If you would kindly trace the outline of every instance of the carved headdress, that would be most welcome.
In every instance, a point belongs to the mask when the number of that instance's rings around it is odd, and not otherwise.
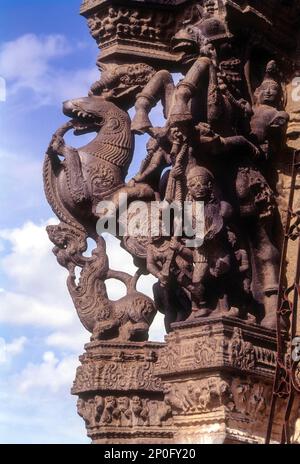
[[[197,166],[192,167],[188,172],[187,175],[187,182],[189,183],[192,179],[196,177],[200,177],[204,179],[204,180],[208,182],[212,182],[214,181],[214,177],[213,175],[207,168],[203,167],[197,165]]]

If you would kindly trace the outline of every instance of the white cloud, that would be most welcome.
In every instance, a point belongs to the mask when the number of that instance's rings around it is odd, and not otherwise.
[[[6,79],[7,83],[7,98],[13,97],[25,90],[26,92],[31,91],[35,97],[34,105],[57,104],[57,102],[68,98],[85,95],[89,87],[99,76],[96,66],[87,69],[69,70],[64,66],[58,66],[57,60],[63,58],[77,50],[83,48],[81,43],[71,46],[65,37],[61,35],[56,35],[38,36],[34,34],[26,34],[12,41],[7,42],[2,45],[0,49],[0,75]]]
[[[0,149],[0,157],[1,199],[3,205],[13,201],[15,211],[28,206],[33,206],[33,200],[35,196],[35,202],[40,201],[40,197],[36,195],[42,191],[42,178],[41,174],[42,170],[42,159],[35,159],[30,155],[26,153],[13,153]]]
[[[27,341],[27,338],[23,336],[23,337],[18,338],[14,339],[9,343],[8,344],[4,338],[0,338],[0,364],[4,364],[10,362],[12,358],[18,355],[22,352]]]
[[[65,386],[71,385],[75,376],[76,368],[78,365],[78,360],[77,356],[66,356],[61,360],[57,359],[53,352],[49,351],[44,353],[42,363],[38,364],[29,363],[17,377],[18,389],[23,393],[35,388],[44,389],[49,389],[53,392],[57,392],[61,388]]]
[[[30,296],[22,293],[18,293],[5,291],[0,294],[0,304],[1,308],[0,319],[1,322],[15,326],[28,326],[44,328],[58,328],[67,327],[72,324],[74,319],[71,310],[71,302],[69,308],[65,307],[59,300],[59,294],[57,294],[58,299],[55,304],[55,297],[54,294],[50,302],[45,301],[37,295]]]
[[[80,330],[76,331],[75,327],[72,331],[59,331],[51,333],[46,339],[45,342],[48,346],[77,353],[80,353],[83,349],[84,344],[88,342],[89,336],[87,332]]]
[[[67,271],[59,266],[51,251],[53,246],[49,240],[45,229],[46,225],[58,221],[52,220],[40,225],[35,224],[29,221],[19,228],[0,230],[0,239],[8,241],[11,250],[0,260],[0,268],[7,278],[10,286],[0,293],[0,322],[18,326],[27,326],[47,328],[56,332],[50,333],[46,341],[48,346],[76,351],[88,340],[88,334],[81,326],[66,286]],[[107,246],[107,251],[110,261],[110,267],[133,275],[136,270],[131,256],[121,248],[117,239],[111,236],[106,236]],[[109,297],[114,300],[121,298],[125,293],[123,286],[119,281],[111,280],[107,282]],[[141,276],[137,289],[151,297],[153,297],[152,287],[155,280],[152,276]],[[160,336],[155,329],[155,339]]]
[[[45,230],[46,224],[37,225],[28,221],[23,227],[9,230],[0,230],[0,238],[9,243],[11,250],[0,260],[0,267],[7,278],[9,288],[5,288],[0,294],[0,304],[1,308],[0,317],[0,322],[15,325],[30,325],[36,327],[62,328],[76,325],[77,317],[65,285],[66,277],[66,271],[58,266],[54,257],[51,252],[52,246]]]
[[[1,405],[0,414],[0,443],[11,444],[87,444],[91,442],[86,436],[86,432],[84,422],[77,414],[76,405],[77,398],[70,395],[70,384],[63,386],[56,392],[42,388],[24,392],[20,391],[17,387],[17,379],[6,381],[2,377],[0,380],[0,401]]]
[[[26,34],[12,41],[7,42],[3,44],[0,49],[0,70],[3,77],[16,82],[31,83],[48,71],[49,64],[49,60],[58,57],[62,57],[70,53],[71,49],[65,37],[61,35],[51,35],[39,37],[34,34]]]

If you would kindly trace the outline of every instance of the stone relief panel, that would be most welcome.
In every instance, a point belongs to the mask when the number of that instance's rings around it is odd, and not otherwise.
[[[220,326],[212,330],[213,324],[203,326],[195,332],[186,330],[185,336],[178,339],[174,335],[169,336],[167,346],[161,349],[158,356],[158,361],[155,367],[155,371],[158,375],[163,376],[168,374],[192,371],[198,369],[210,367],[231,366],[241,371],[272,372],[276,364],[276,347],[273,341],[273,349],[261,346],[257,338],[246,336],[240,327],[234,327],[231,334],[224,336],[224,327]]]
[[[225,407],[226,410],[234,415],[238,413],[254,422],[267,420],[271,398],[272,386],[261,381],[256,382],[249,378],[236,378],[232,380],[213,376],[199,380],[192,380],[182,383],[168,383],[164,385],[165,403],[171,408],[173,416],[182,415],[199,415],[201,421],[201,415]]]
[[[88,429],[93,429],[98,427],[113,428],[139,428],[160,427],[167,421],[171,425],[171,411],[167,404],[160,401],[150,400],[147,398],[142,398],[136,395],[130,397],[126,396],[104,396],[96,395],[95,397],[87,399],[79,398],[77,405],[78,414],[83,418]]]

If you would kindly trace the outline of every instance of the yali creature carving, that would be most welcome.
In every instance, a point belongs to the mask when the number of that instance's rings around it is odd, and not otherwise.
[[[45,188],[48,201],[61,221],[60,225],[47,228],[50,238],[55,244],[54,252],[60,264],[69,270],[68,287],[82,323],[93,335],[93,339],[145,340],[157,309],[165,314],[165,325],[169,332],[173,322],[191,322],[216,315],[240,318],[271,329],[275,329],[280,253],[275,233],[278,227],[278,211],[270,164],[284,146],[289,115],[283,110],[283,88],[278,66],[271,56],[262,65],[261,73],[264,77],[257,88],[251,88],[251,80],[245,72],[245,58],[221,17],[216,15],[216,2],[208,2],[204,7],[193,9],[191,15],[175,31],[169,43],[183,77],[176,86],[170,69],[158,69],[153,59],[144,62],[101,63],[102,77],[90,88],[89,96],[64,102],[63,113],[71,119],[55,133],[47,151],[44,170]],[[193,238],[177,232],[176,218],[172,219],[169,235],[121,236],[119,226],[124,219],[124,207],[119,203],[120,193],[127,195],[128,201],[125,217],[134,217],[132,206],[135,200],[144,200],[143,219],[146,230],[150,229],[147,214],[152,201],[163,202],[165,210],[174,202],[181,205],[188,201],[192,206],[190,222],[196,221],[195,204],[202,201],[205,221],[203,241],[192,246],[187,243]],[[153,40],[159,40],[149,26],[151,19],[138,15],[121,14],[119,9],[110,8],[107,18],[90,17],[89,21],[93,34],[100,38],[153,35]],[[96,231],[96,222],[106,216],[108,221],[114,215],[119,221],[115,234],[125,249],[131,253],[138,268],[135,277],[110,269],[104,240]],[[149,134],[146,156],[137,174],[128,179],[128,170],[132,166],[135,134]],[[149,273],[158,278],[154,288],[154,301],[136,290],[139,276]],[[108,298],[105,281],[113,277],[126,285],[126,296],[115,302]],[[64,140],[65,133],[72,130],[77,135],[96,132],[95,139],[80,148],[71,148]],[[152,127],[150,111],[160,100],[166,121],[164,127]],[[96,247],[89,257],[85,256],[88,236],[95,241]],[[101,200],[110,201],[115,208],[109,211],[97,208]],[[76,282],[75,267],[80,269],[80,279]],[[134,105],[135,111],[131,119],[128,112]]]

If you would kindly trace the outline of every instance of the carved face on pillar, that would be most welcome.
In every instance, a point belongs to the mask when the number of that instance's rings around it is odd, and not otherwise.
[[[204,6],[206,11],[208,15],[213,15],[215,10],[215,6],[216,6],[215,0],[207,0],[204,2]]]
[[[132,407],[135,408],[140,408],[142,406],[142,402],[140,398],[136,396],[135,395],[132,399],[131,404],[132,402]]]
[[[123,412],[127,411],[128,410],[130,405],[129,400],[128,398],[124,397],[120,397],[119,399],[118,397],[117,403],[120,411]]]
[[[207,169],[199,167],[195,167],[190,170],[187,177],[188,191],[192,199],[198,201],[208,201],[212,198],[213,188],[213,177],[211,173]]]
[[[163,392],[165,395],[171,393],[172,389],[172,384],[168,383],[167,383],[163,385]]]
[[[282,91],[281,87],[278,83],[273,80],[265,80],[261,85],[256,91],[255,94],[256,100],[258,104],[263,104],[271,106],[276,107],[279,105],[281,98]]]
[[[116,406],[117,405],[116,400],[113,396],[108,396],[106,399],[106,409],[111,410],[113,410]]]
[[[192,63],[191,62],[196,59],[199,54],[201,46],[203,42],[204,38],[200,31],[197,27],[190,24],[178,31],[176,35],[172,38],[172,47],[175,52],[181,52],[183,53],[181,61],[184,64]]]

